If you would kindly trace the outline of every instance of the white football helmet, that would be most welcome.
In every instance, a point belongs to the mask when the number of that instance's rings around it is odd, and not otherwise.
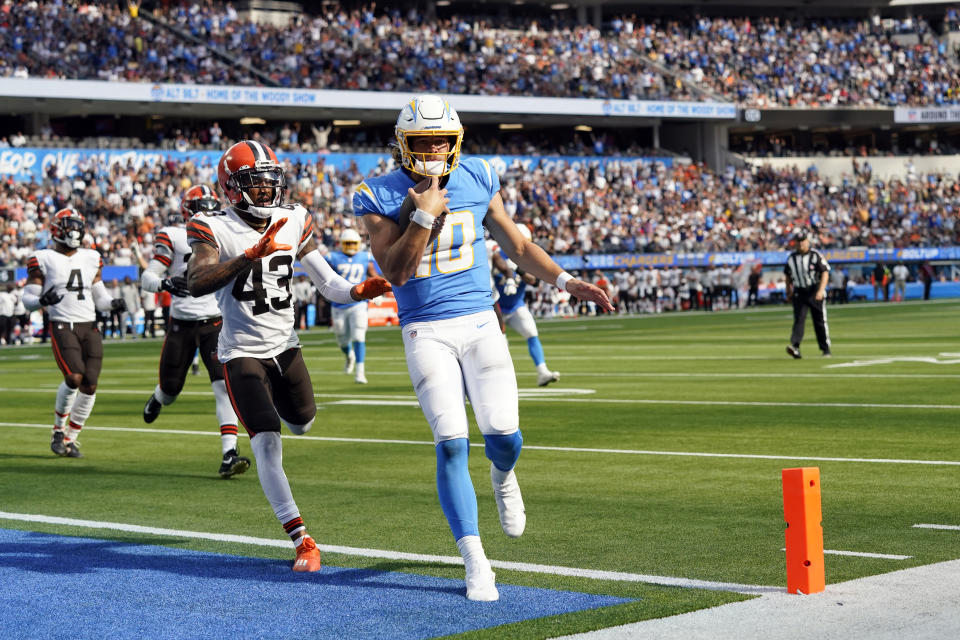
[[[347,228],[341,233],[339,239],[343,253],[349,256],[352,256],[358,253],[360,249],[361,239],[360,234],[355,230],[351,228]]]
[[[399,114],[395,128],[395,133],[402,167],[417,174],[429,177],[439,177],[450,174],[458,166],[463,134],[463,128],[458,115],[445,99],[435,95],[423,95],[415,98],[405,105]],[[450,137],[450,144],[443,160],[427,160],[428,156],[441,155],[436,153],[416,153],[411,150],[411,140],[418,136],[439,136]]]

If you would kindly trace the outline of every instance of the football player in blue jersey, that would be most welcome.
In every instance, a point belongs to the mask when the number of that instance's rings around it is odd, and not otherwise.
[[[546,365],[544,350],[538,335],[537,325],[525,301],[526,285],[537,285],[537,278],[521,269],[497,246],[492,257],[492,266],[496,272],[494,279],[499,304],[505,325],[510,327],[526,339],[529,353],[536,367],[538,386],[544,386],[559,380],[559,372],[550,370]],[[521,223],[517,228],[528,242],[532,237],[529,228]]]
[[[346,358],[344,373],[349,374],[355,372],[355,382],[359,384],[367,384],[365,373],[365,338],[368,325],[368,302],[366,300],[350,304],[331,302],[331,312],[334,332],[339,345]],[[339,239],[341,250],[327,255],[326,259],[336,272],[353,285],[367,278],[378,275],[369,252],[360,250],[361,242],[360,234],[354,229],[348,228],[342,232]]]
[[[502,528],[509,537],[521,536],[527,518],[514,468],[521,450],[516,379],[508,347],[494,312],[484,238],[484,226],[512,261],[526,272],[568,291],[572,296],[613,309],[602,290],[563,271],[543,250],[523,237],[504,209],[498,175],[481,158],[460,158],[463,128],[455,110],[442,97],[425,95],[410,100],[401,110],[395,127],[397,171],[363,181],[354,192],[353,207],[369,233],[372,253],[386,278],[394,285],[408,370],[420,404],[433,433],[436,450],[436,478],[439,500],[465,564],[467,598],[488,602],[499,598],[494,575],[479,537],[477,500],[468,469],[468,425],[464,399],[468,396],[485,443],[485,454],[491,462],[491,479]]]

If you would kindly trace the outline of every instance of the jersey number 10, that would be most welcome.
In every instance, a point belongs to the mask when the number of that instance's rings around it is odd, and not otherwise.
[[[424,255],[414,276],[418,278],[434,275],[433,270],[438,274],[447,274],[465,270],[473,266],[474,262],[473,244],[476,239],[476,229],[473,212],[469,210],[448,213],[443,229],[435,240],[431,251]]]

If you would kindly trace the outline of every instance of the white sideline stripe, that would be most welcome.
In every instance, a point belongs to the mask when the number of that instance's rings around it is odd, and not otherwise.
[[[914,556],[894,554],[887,554],[864,552],[833,550],[824,550],[824,553],[830,555],[849,556],[881,559],[900,560],[904,560],[912,558]]]
[[[548,400],[556,402],[573,402],[619,404],[689,405],[720,406],[769,406],[773,407],[846,408],[875,408],[898,409],[946,409],[951,410],[960,409],[960,405],[916,404],[855,403],[840,403],[816,402],[812,403],[790,402],[732,401],[721,401],[707,400],[703,401],[687,400],[622,399],[582,398],[558,398],[526,397],[525,400]]]
[[[933,529],[942,530],[953,530],[960,531],[960,526],[956,525],[925,524],[914,524],[913,528]]]
[[[539,401],[585,403],[616,404],[660,405],[721,406],[759,406],[782,407],[838,408],[926,409],[945,410],[960,410],[960,405],[935,404],[840,403],[818,402],[809,403],[787,402],[688,400],[625,399],[585,398],[581,397],[563,398],[552,395],[548,397],[529,395],[536,391],[532,389],[521,389],[520,399],[527,401]],[[412,396],[383,395],[323,394],[315,393],[314,398],[333,398],[339,401],[348,399],[365,400],[393,400],[413,402]],[[149,390],[98,389],[97,394],[145,395]],[[12,388],[0,388],[0,392],[27,392],[46,393],[55,392],[57,388],[18,389]],[[213,395],[212,391],[185,391],[180,395]],[[557,394],[565,390],[561,387],[552,387],[552,393]]]
[[[826,381],[836,378],[865,379],[888,379],[892,380],[909,379],[925,380],[931,378],[953,380],[960,379],[960,374],[947,373],[836,373],[831,370],[820,373],[784,373],[780,372],[760,373],[725,373],[721,372],[711,373],[706,372],[696,373],[655,373],[643,371],[562,371],[563,376],[571,378],[706,378],[781,379],[789,380],[795,378],[802,379],[813,378]],[[141,369],[112,369],[102,376],[105,380],[112,376],[122,376],[126,377],[136,375],[157,377],[155,373],[145,372]],[[330,376],[343,373],[343,366],[333,369],[308,369],[311,376]],[[375,376],[410,376],[409,372],[377,369]],[[537,375],[537,371],[518,371],[516,377],[531,378]],[[46,373],[59,372],[59,369],[30,369],[34,373]],[[540,389],[554,389],[560,387],[544,387]],[[953,356],[960,358],[960,354]]]
[[[610,449],[528,445],[524,445],[524,450],[531,450],[582,453],[605,453],[623,455],[638,455],[725,458],[776,460],[867,463],[890,464],[909,464],[939,466],[960,466],[960,461],[947,461],[902,459],[824,457],[697,452]],[[433,441],[418,441],[394,439],[355,438],[341,437],[326,437],[307,435],[302,436],[283,434],[283,439],[311,440],[329,442],[343,442],[365,444],[399,444],[425,446],[434,446]],[[214,429],[204,431],[169,429],[95,426],[85,425],[84,430],[179,435],[220,436],[219,432]],[[52,429],[51,424],[0,422],[0,427],[14,427]],[[479,443],[470,443],[471,447],[480,448],[486,445]]]
[[[491,560],[491,567],[524,572],[626,582],[639,582],[679,587],[729,591],[753,594],[785,591],[782,587],[740,584],[651,575],[556,566]],[[187,531],[119,523],[85,520],[42,515],[12,513],[0,511],[0,519],[147,534],[165,536],[173,536],[224,542],[291,549],[291,541],[227,534]],[[457,565],[463,565],[462,557],[421,554],[333,545],[317,545],[322,552],[363,557]]]
[[[676,372],[578,372],[562,371],[565,377],[617,378],[710,378],[735,379],[816,379],[820,380],[843,379],[960,379],[960,374],[912,374],[836,373],[829,371],[822,373],[808,373],[756,372],[742,373],[706,372],[680,373]],[[145,372],[141,369],[112,369],[101,376],[104,380],[111,376],[128,376],[137,375],[157,377],[151,372]],[[342,374],[342,367],[331,369],[307,369],[311,375],[325,376],[329,375]],[[383,370],[377,369],[375,376],[410,376],[407,370]],[[517,377],[531,378],[538,374],[534,371],[519,371]],[[31,369],[31,372],[59,372],[59,369]],[[960,353],[953,356],[960,358]],[[552,389],[560,387],[548,387]]]
[[[417,400],[407,400],[403,401],[399,400],[376,400],[372,401],[357,399],[345,399],[326,403],[324,404],[335,405],[357,405],[396,406],[419,407],[421,406]]]
[[[872,558],[880,559],[901,560],[911,559],[914,556],[894,554],[886,554],[867,552],[863,552],[836,550],[831,550],[825,549],[823,554],[828,555],[846,556]],[[781,548],[781,551],[785,551],[785,548]]]

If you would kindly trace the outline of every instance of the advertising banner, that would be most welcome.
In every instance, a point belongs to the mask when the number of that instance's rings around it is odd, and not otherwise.
[[[152,166],[171,160],[182,162],[188,160],[198,167],[206,166],[214,167],[222,154],[218,151],[190,151],[123,149],[37,148],[20,147],[0,149],[0,178],[12,177],[16,181],[30,181],[41,182],[53,164],[57,176],[61,178],[74,177],[80,170],[80,165],[94,157],[101,166],[108,167],[116,164],[135,167]],[[500,176],[510,167],[519,166],[527,172],[539,167],[548,173],[567,166],[595,166],[602,172],[608,164],[615,161],[618,165],[657,162],[669,167],[675,161],[669,157],[557,156],[521,156],[507,155],[499,156],[481,155]],[[316,164],[321,161],[343,172],[353,164],[367,177],[376,170],[381,170],[390,157],[385,153],[279,153],[279,158],[295,163]]]
[[[0,97],[166,103],[195,105],[265,106],[278,108],[281,115],[284,107],[314,107],[328,109],[386,109],[395,111],[412,97],[410,92],[293,89],[289,88],[177,84],[154,84],[143,82],[108,82],[88,80],[52,80],[36,78],[4,78],[0,85]],[[447,95],[460,113],[527,114],[590,116],[707,119],[733,119],[738,116],[735,103],[712,102],[617,100],[515,96]]]

